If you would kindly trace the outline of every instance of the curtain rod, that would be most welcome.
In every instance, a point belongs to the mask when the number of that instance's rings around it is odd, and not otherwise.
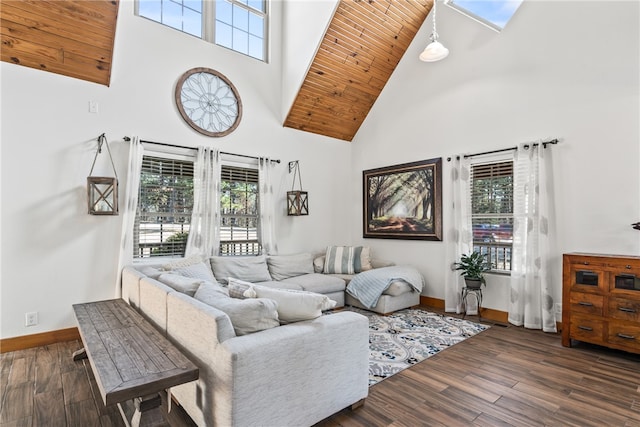
[[[464,158],[471,158],[477,156],[485,155],[503,152],[515,150],[519,148],[517,146],[501,149],[495,150],[482,152],[471,154],[467,154],[462,157]],[[557,138],[548,141],[540,142],[542,143],[525,144],[523,148],[528,148],[531,146],[535,147],[542,144],[545,149],[548,144],[556,145],[559,141]],[[451,161],[453,157],[448,157],[446,161]],[[459,159],[459,155],[455,158]]]
[[[193,150],[197,150],[197,147],[190,147],[182,146],[174,144],[159,142],[144,140],[140,140],[141,143],[145,143],[163,146],[184,149]],[[233,153],[220,151],[222,152],[219,153],[223,154],[240,157],[254,159],[259,160],[261,157]],[[122,139],[127,142],[131,141],[131,137],[126,136]],[[280,163],[282,162],[278,159],[270,159],[271,162]]]

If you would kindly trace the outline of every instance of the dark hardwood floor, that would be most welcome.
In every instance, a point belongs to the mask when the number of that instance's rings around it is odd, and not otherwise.
[[[640,356],[579,343],[572,348],[563,348],[560,343],[560,336],[508,326],[493,325],[491,328],[371,387],[365,405],[355,410],[346,409],[319,423],[315,427],[346,426],[640,426]],[[71,353],[82,345],[77,341],[0,354],[0,426],[124,426],[117,409],[103,407],[88,361],[72,362]],[[190,426],[194,424],[175,404],[169,417],[172,426]]]

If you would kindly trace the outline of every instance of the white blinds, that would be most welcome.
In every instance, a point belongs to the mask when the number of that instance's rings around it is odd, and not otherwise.
[[[193,205],[193,181],[194,165],[192,161],[188,161],[148,156],[143,156],[138,205],[134,229],[134,258],[138,258],[154,256],[183,256],[187,238]]]
[[[258,255],[261,251],[258,235],[259,209],[258,180],[259,174],[258,170],[253,168],[244,168],[226,165],[222,165],[221,178],[221,192],[220,196],[222,225],[220,235],[220,255]]]

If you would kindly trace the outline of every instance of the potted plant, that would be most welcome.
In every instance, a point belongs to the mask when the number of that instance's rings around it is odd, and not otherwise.
[[[469,254],[463,254],[460,259],[460,262],[455,263],[455,270],[460,270],[463,277],[464,277],[467,288],[479,289],[482,284],[486,284],[483,273],[490,270],[485,258],[487,256],[473,250],[473,252]]]

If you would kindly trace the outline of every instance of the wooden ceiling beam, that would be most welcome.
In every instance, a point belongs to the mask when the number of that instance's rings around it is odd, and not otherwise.
[[[13,63],[106,85],[110,83],[111,66],[119,0],[2,0],[0,11],[0,34],[2,45],[1,61]]]
[[[319,47],[285,121],[284,126],[349,141],[354,137],[383,88],[433,6],[432,0],[340,0]]]

